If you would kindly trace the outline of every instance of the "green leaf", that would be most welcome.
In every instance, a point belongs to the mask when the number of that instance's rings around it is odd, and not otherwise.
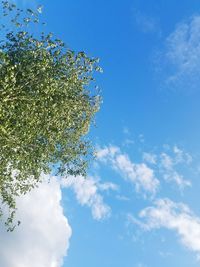
[[[13,7],[7,2],[2,2],[3,10],[9,14],[9,18],[14,21],[14,30],[6,32],[0,43],[0,197],[3,203],[9,210],[9,215],[5,223],[8,230],[13,231],[15,226],[16,197],[27,193],[41,182],[41,173],[47,173],[51,171],[51,166],[55,166],[58,174],[64,176],[86,174],[88,164],[92,157],[93,147],[86,137],[100,104],[100,99],[93,88],[94,72],[102,70],[97,64],[97,60],[88,57],[83,51],[78,53],[68,49],[60,39],[54,39],[52,33],[44,33],[38,34],[39,30],[34,34],[23,27],[39,19],[33,10],[22,11]],[[0,218],[5,216],[0,206]],[[41,13],[41,6],[37,11]],[[30,16],[26,17],[28,12]]]
[[[42,13],[43,6],[39,5],[41,6],[37,6],[39,7],[37,9],[38,13]]]

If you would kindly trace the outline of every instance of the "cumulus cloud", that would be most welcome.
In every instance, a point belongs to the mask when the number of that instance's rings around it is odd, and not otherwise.
[[[139,220],[132,217],[132,221],[138,224],[145,230],[149,230],[161,228],[163,227],[176,232],[182,244],[190,250],[194,251],[199,257],[200,253],[200,218],[193,213],[188,206],[182,203],[176,203],[168,199],[160,199],[155,202],[153,206],[148,207],[142,210],[139,215]]]
[[[145,193],[150,193],[154,195],[158,189],[159,185],[159,180],[155,177],[153,169],[149,168],[145,163],[134,163],[132,162],[127,154],[122,153],[119,147],[111,146],[109,146],[98,150],[97,155],[97,159],[101,162],[111,166],[112,168],[121,174],[121,175],[124,179],[129,181],[134,184],[137,192],[143,191]]]
[[[63,213],[63,209],[60,202],[61,200],[61,189],[58,181],[53,177],[49,183],[46,181],[26,195],[17,199],[17,203],[18,211],[16,215],[21,222],[20,226],[16,228],[14,232],[10,233],[6,232],[4,225],[0,225],[0,266],[7,267],[37,267],[62,267],[63,259],[67,252],[72,231],[67,219]]]
[[[109,216],[110,212],[110,207],[106,204],[104,202],[102,195],[100,195],[99,190],[102,186],[98,183],[99,182],[91,177],[84,178],[86,177],[81,176],[73,177],[75,176],[70,176],[63,180],[62,181],[62,186],[73,189],[75,193],[77,201],[82,205],[85,205],[91,208],[92,214],[95,219],[99,220],[108,216]],[[104,184],[104,189],[107,189],[114,186],[113,184]]]
[[[199,88],[200,82],[200,15],[196,15],[191,17],[186,21],[181,22],[176,26],[174,31],[166,38],[165,47],[161,57],[162,63],[162,67],[164,61],[166,63],[164,71],[168,72],[167,75],[166,81],[168,85],[172,87],[183,88],[190,90]]]

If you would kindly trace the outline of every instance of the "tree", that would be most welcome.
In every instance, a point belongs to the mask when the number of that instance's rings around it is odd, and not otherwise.
[[[4,206],[8,207],[9,213],[6,223],[8,230],[13,230],[13,220],[16,208],[15,197],[27,193],[41,181],[41,173],[49,173],[53,168],[60,176],[86,174],[88,160],[92,154],[92,147],[86,136],[95,114],[99,108],[99,95],[90,89],[91,82],[94,78],[94,72],[100,70],[97,59],[90,58],[83,52],[76,53],[68,49],[61,40],[54,38],[52,34],[42,32],[38,37],[26,29],[37,22],[41,8],[36,11],[28,9],[24,11],[18,8],[13,4],[3,1],[3,16],[9,19],[14,26],[12,31],[6,30],[6,25],[2,24],[5,34],[0,45],[0,196],[2,203],[0,210],[0,216],[4,215]]]

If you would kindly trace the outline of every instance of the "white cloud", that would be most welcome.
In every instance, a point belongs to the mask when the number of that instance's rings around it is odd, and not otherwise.
[[[132,162],[130,158],[126,153],[122,153],[121,149],[117,146],[110,145],[102,148],[97,148],[97,163],[102,163],[110,167],[120,174],[124,179],[134,184],[137,192],[150,193],[153,197],[157,193],[160,183],[157,177],[163,179],[167,182],[174,183],[182,191],[187,187],[191,187],[192,185],[191,181],[185,177],[185,173],[189,174],[188,170],[191,166],[193,159],[191,155],[176,145],[171,147],[167,145],[163,152],[155,153],[142,152],[142,162],[138,163]]]
[[[177,146],[174,146],[173,149],[175,156],[176,164],[179,163],[181,163],[190,164],[192,161],[193,160],[191,155],[188,153],[187,153],[181,149]]]
[[[97,151],[97,159],[101,160],[102,161],[106,162],[108,157],[114,157],[116,153],[119,153],[120,152],[120,148],[115,146],[107,146],[109,147],[99,148]]]
[[[127,197],[123,195],[117,195],[116,198],[117,199],[121,201],[130,201],[130,198]]]
[[[62,207],[60,203],[61,199],[61,189],[59,184],[56,179],[52,178],[50,183],[44,182],[40,186],[24,196],[17,199],[17,203],[18,211],[16,215],[22,224],[11,233],[6,232],[5,226],[1,224],[0,227],[0,266],[7,267],[54,267],[61,267],[69,246],[69,241],[72,232],[67,219],[64,215]]]
[[[189,207],[182,203],[176,203],[168,199],[160,199],[155,202],[154,206],[147,207],[141,211],[139,215],[140,219],[139,220],[132,218],[132,222],[139,224],[143,229],[148,230],[161,228],[163,227],[175,231],[178,235],[182,244],[189,249],[197,253],[197,256],[200,255],[200,218],[193,214]]]
[[[182,190],[186,187],[191,186],[191,181],[185,178],[182,174],[185,170],[189,168],[193,160],[192,156],[176,145],[172,147],[168,146],[170,145],[165,145],[165,148],[163,152],[155,153],[153,153],[143,152],[143,159],[146,163],[151,164],[151,168],[153,169],[157,176],[158,176],[162,178],[166,181],[168,182],[172,182],[176,184],[180,190]]]
[[[199,88],[200,82],[200,15],[196,15],[185,21],[178,24],[173,32],[167,37],[166,42],[166,47],[161,59],[163,66],[163,61],[167,62],[165,70],[168,74],[167,80],[167,84],[173,87],[184,88],[189,90]]]
[[[107,182],[103,183],[99,183],[98,188],[102,191],[110,191],[110,190],[114,191],[118,191],[119,189],[118,185],[115,184],[111,182]]]
[[[144,152],[143,155],[143,160],[147,162],[148,163],[152,164],[156,164],[157,162],[157,155],[150,153]]]
[[[179,188],[179,189],[183,190],[185,187],[190,186],[191,186],[191,182],[190,181],[185,179],[183,175],[182,175],[176,170],[177,166],[178,165],[182,164],[183,165],[187,165],[191,163],[192,159],[192,157],[187,153],[186,153],[182,150],[176,146],[174,146],[173,151],[173,155],[170,155],[164,152],[160,154],[160,163],[159,161],[160,166],[159,167],[164,179],[167,181],[172,181],[176,183]]]
[[[86,178],[82,176],[78,176],[74,177],[75,176],[71,176],[64,179],[62,181],[62,186],[73,189],[75,193],[77,200],[81,205],[85,205],[91,208],[92,214],[95,219],[99,220],[110,215],[110,207],[106,204],[104,202],[103,197],[98,193],[99,188],[100,190],[98,181],[97,181],[91,177]],[[110,184],[109,187],[111,186]]]
[[[128,147],[134,145],[135,143],[136,142],[132,139],[128,138],[126,138],[123,143],[123,145]]]
[[[139,11],[134,9],[133,12],[133,18],[135,23],[139,30],[140,30],[145,33],[159,33],[160,35],[160,27],[158,19],[154,18],[156,17],[149,16]]]
[[[167,154],[166,153],[162,153],[161,156],[161,163],[162,167],[168,170],[171,170],[172,169],[174,164],[173,163],[173,159]]]
[[[111,146],[102,149],[99,149],[97,153],[97,158],[99,161],[111,166],[113,169],[120,173],[122,177],[126,180],[127,180],[134,184],[136,188],[136,191],[142,191],[146,193],[150,193],[154,195],[159,187],[159,183],[158,179],[154,176],[154,171],[150,168],[144,163],[133,163],[129,158],[127,154],[122,154],[119,147]]]
[[[180,190],[182,190],[186,187],[191,187],[191,182],[188,180],[184,179],[184,176],[175,171],[174,172],[168,173],[166,173],[163,175],[165,180],[168,181],[174,181],[176,183]]]

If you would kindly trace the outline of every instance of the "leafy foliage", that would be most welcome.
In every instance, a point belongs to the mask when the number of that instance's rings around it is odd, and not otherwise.
[[[87,57],[84,52],[76,53],[66,48],[61,40],[53,38],[52,34],[41,33],[39,37],[27,31],[27,26],[33,23],[38,23],[41,6],[36,12],[29,9],[24,11],[5,1],[2,4],[4,17],[8,16],[14,26],[14,30],[9,32],[3,24],[0,28],[4,29],[5,35],[0,45],[0,196],[2,203],[0,210],[0,216],[3,215],[4,206],[8,206],[9,214],[6,223],[9,230],[13,230],[13,220],[16,207],[15,198],[26,193],[39,183],[41,173],[47,173],[51,171],[52,167],[56,167],[59,175],[70,175],[85,174],[88,160],[92,152],[92,147],[85,137],[88,132],[90,124],[99,107],[99,96],[90,92],[89,85],[93,79],[94,71],[100,71],[97,59]]]

